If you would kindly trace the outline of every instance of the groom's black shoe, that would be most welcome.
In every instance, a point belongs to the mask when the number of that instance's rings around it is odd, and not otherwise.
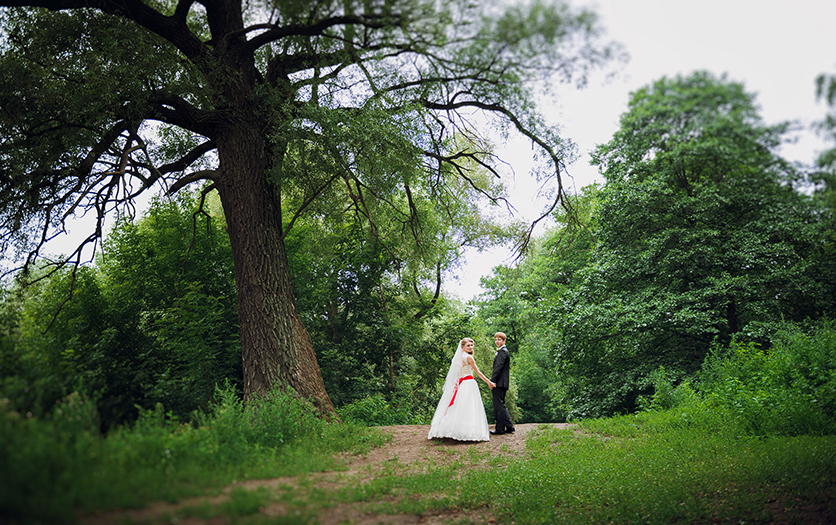
[[[515,428],[512,428],[507,430],[503,433],[513,433],[515,432]]]
[[[506,433],[507,432],[499,432],[492,430],[489,431],[491,435],[502,435]]]

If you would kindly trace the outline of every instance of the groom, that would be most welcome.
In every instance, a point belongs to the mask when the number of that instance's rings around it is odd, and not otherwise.
[[[495,334],[495,343],[498,348],[493,364],[493,368],[491,380],[495,385],[492,390],[493,405],[496,423],[495,430],[489,432],[493,435],[500,435],[508,433],[513,433],[515,429],[511,420],[509,412],[505,404],[505,399],[507,391],[509,387],[510,367],[510,355],[505,345],[506,335],[500,331]]]

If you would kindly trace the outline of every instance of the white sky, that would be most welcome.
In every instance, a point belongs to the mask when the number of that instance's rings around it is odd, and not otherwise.
[[[619,41],[631,57],[615,79],[605,81],[603,74],[592,78],[588,87],[579,91],[566,86],[559,100],[545,102],[543,110],[549,120],[560,125],[566,135],[578,145],[581,158],[568,168],[577,190],[601,178],[595,167],[589,166],[589,153],[596,145],[608,142],[617,129],[620,116],[626,110],[630,93],[663,77],[707,69],[718,76],[726,72],[730,80],[743,83],[747,92],[756,94],[762,117],[768,125],[792,119],[806,127],[824,117],[826,106],[815,99],[815,78],[822,73],[836,73],[836,0],[704,0],[700,2],[680,0],[587,0],[574,3],[595,9],[606,32],[606,39]],[[509,264],[509,251],[496,249],[492,252],[468,254],[459,273],[445,285],[446,289],[467,301],[480,293],[479,278],[490,274],[494,265]],[[527,175],[529,146],[522,144],[510,146],[506,159],[514,165],[517,174],[511,189],[516,192],[514,206],[528,219],[543,206],[532,198],[535,187]],[[825,145],[811,133],[803,133],[795,145],[785,149],[784,154],[789,159],[810,163]]]

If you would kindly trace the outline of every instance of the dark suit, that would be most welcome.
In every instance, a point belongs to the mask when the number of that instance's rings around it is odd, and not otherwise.
[[[510,384],[510,355],[505,345],[498,349],[494,360],[491,381],[497,385],[492,391],[493,406],[496,423],[495,428],[495,433],[505,433],[513,430],[514,428],[509,412],[505,404],[505,397]]]

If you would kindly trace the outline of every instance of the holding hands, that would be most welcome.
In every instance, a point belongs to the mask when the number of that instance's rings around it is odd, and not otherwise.
[[[495,388],[496,384],[486,377],[478,368],[473,357],[473,350],[474,344],[471,339],[467,339],[464,345],[464,349],[466,356],[466,363],[469,364],[479,377],[488,384],[491,389]]]

